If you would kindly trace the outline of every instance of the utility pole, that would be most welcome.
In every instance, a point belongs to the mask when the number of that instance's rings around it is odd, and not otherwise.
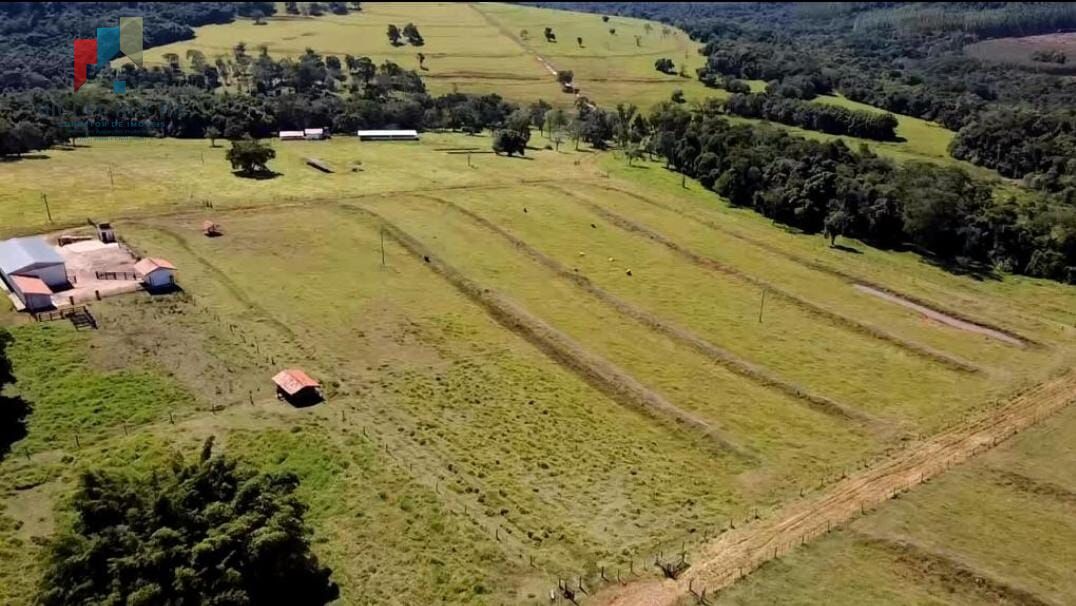
[[[760,303],[758,322],[762,324],[763,318],[763,311],[766,293],[766,289],[763,289],[762,292]]]
[[[41,196],[42,200],[45,207],[49,223],[53,223],[53,221],[47,199],[47,195],[42,191]]]
[[[382,225],[380,232],[381,259],[381,264],[383,268],[385,265],[385,260],[384,237],[384,228]]]

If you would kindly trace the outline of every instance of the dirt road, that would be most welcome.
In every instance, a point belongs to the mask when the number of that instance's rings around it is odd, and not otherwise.
[[[907,448],[867,469],[852,475],[819,493],[796,500],[769,516],[721,535],[692,556],[692,566],[676,581],[647,581],[625,585],[614,585],[596,594],[590,603],[624,606],[671,606],[693,590],[700,593],[703,588],[710,594],[730,585],[765,562],[788,552],[796,546],[821,535],[902,492],[993,446],[1076,401],[1076,373],[1075,369],[1062,376],[1022,392],[999,407]]]

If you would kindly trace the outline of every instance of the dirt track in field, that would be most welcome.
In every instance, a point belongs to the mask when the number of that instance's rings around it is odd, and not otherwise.
[[[818,537],[902,492],[906,491],[1012,436],[1076,401],[1076,369],[1066,374],[1021,392],[1002,405],[972,420],[961,423],[924,441],[911,444],[900,452],[863,471],[854,474],[819,493],[791,502],[771,515],[725,533],[700,549],[690,560],[694,562],[678,580],[650,581],[608,587],[595,595],[588,603],[621,606],[672,606],[692,590],[700,592],[704,587],[710,595],[732,584],[767,561],[789,552],[796,546]]]
[[[1025,347],[1023,342],[1004,333],[984,326],[972,323],[956,318],[888,292],[862,284],[855,284],[854,288],[893,303],[913,310],[933,320],[959,329],[992,337],[1018,347]]]

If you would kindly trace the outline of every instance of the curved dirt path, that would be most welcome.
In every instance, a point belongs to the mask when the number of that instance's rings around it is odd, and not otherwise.
[[[926,306],[914,302],[897,295],[863,284],[854,284],[853,288],[915,311],[930,319],[958,329],[985,335],[1021,348],[1026,347],[1023,342],[1000,331],[984,326],[956,318]]]
[[[651,580],[625,585],[614,585],[597,593],[590,603],[624,606],[672,606],[692,591],[701,592],[704,588],[710,595],[732,584],[767,561],[788,552],[796,546],[818,537],[899,493],[908,490],[1006,439],[1076,401],[1076,369],[1036,386],[1016,395],[1003,405],[974,419],[964,422],[925,441],[917,443],[865,470],[854,474],[821,492],[789,503],[774,514],[723,534],[700,549],[692,559],[695,563],[676,581]]]

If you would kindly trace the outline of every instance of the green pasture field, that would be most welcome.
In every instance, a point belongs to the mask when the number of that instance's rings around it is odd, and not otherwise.
[[[975,460],[853,522],[848,529],[838,531],[767,565],[744,581],[719,595],[714,604],[811,604],[821,602],[837,604],[887,603],[895,604],[1066,603],[1076,590],[1071,570],[1076,563],[1076,530],[1071,523],[1076,480],[1073,470],[1076,409],[1071,408]]]
[[[304,480],[318,552],[335,569],[348,601],[491,602],[541,600],[557,577],[625,566],[680,544],[701,541],[756,510],[773,507],[899,445],[899,436],[927,433],[1072,364],[1072,289],[1055,283],[1009,276],[980,279],[950,274],[914,256],[843,242],[858,253],[831,249],[822,241],[778,229],[649,162],[630,167],[620,158],[587,150],[529,151],[526,159],[448,154],[446,149],[488,146],[488,137],[429,134],[420,143],[371,145],[340,137],[326,143],[275,143],[277,179],[250,182],[231,175],[219,149],[194,141],[103,141],[2,167],[12,177],[4,217],[11,234],[41,231],[43,218],[29,192],[45,186],[58,224],[108,215],[134,249],[175,262],[184,292],[162,297],[128,295],[92,305],[102,329],[89,334],[61,324],[31,324],[6,311],[2,323],[14,325],[15,391],[34,404],[27,435],[0,464],[5,502],[0,530],[16,547],[0,553],[5,601],[19,604],[32,593],[41,540],[52,532],[79,468],[163,460],[172,447],[193,451],[208,434],[260,467],[294,469]],[[536,348],[384,233],[382,220],[415,237],[436,256],[679,408],[718,428],[738,452],[721,452],[690,431],[643,413]],[[430,196],[443,199],[499,227],[616,298],[811,391],[877,417],[878,427],[822,413],[801,400],[736,373],[581,288],[464,213]],[[919,314],[857,291],[832,270],[886,286],[1018,333],[1042,345],[1022,348],[924,319]],[[301,366],[326,382],[327,405],[294,411],[275,400],[268,379],[279,367]],[[981,367],[978,375],[954,370],[805,309],[794,297]],[[617,214],[740,274],[715,273],[640,233],[619,228],[594,208]],[[302,164],[313,155],[335,166],[362,168],[325,175]],[[760,288],[754,278],[792,295],[767,298],[759,323]],[[221,223],[225,236],[209,240],[199,230],[205,218]],[[115,191],[100,167],[114,163]]]
[[[613,16],[606,24],[599,15],[498,3],[409,3],[407,10],[390,3],[364,3],[362,12],[316,17],[289,16],[280,11],[260,26],[249,20],[197,28],[196,38],[146,50],[145,61],[151,65],[164,64],[163,54],[176,53],[185,68],[187,50],[200,49],[211,63],[218,57],[230,58],[236,42],[245,41],[249,54],[256,54],[263,44],[272,56],[298,56],[309,47],[322,54],[369,56],[377,62],[389,59],[409,69],[419,70],[417,53],[426,54],[426,70],[419,71],[434,94],[458,91],[478,94],[495,93],[524,105],[541,99],[559,106],[572,106],[575,96],[561,92],[547,64],[557,70],[571,70],[583,95],[600,106],[611,107],[619,103],[633,103],[645,111],[681,89],[688,103],[729,96],[725,90],[704,87],[694,74],[706,61],[698,51],[701,46],[680,30],[651,21],[647,32],[645,20]],[[854,145],[864,142],[878,152],[900,159],[952,162],[946,151],[954,133],[936,124],[908,116],[897,116],[899,142],[877,142],[845,137]],[[384,32],[389,24],[403,25],[414,21],[426,39],[424,47],[391,47]],[[882,111],[838,96],[820,97],[815,101],[871,111]],[[670,58],[687,76],[661,74],[653,68],[658,58]],[[547,42],[543,35],[544,27],[553,27],[557,42]],[[800,135],[824,138],[832,136],[791,128]],[[753,80],[752,91],[763,91],[766,83]]]
[[[647,568],[654,556],[698,544],[737,522],[824,485],[849,471],[1076,364],[1076,289],[1058,283],[1010,275],[956,275],[911,252],[877,250],[854,240],[828,241],[782,229],[654,163],[564,144],[558,153],[536,132],[525,158],[494,156],[488,135],[424,133],[421,143],[362,143],[348,136],[321,142],[273,142],[275,179],[238,179],[224,159],[227,142],[143,139],[93,139],[0,165],[0,237],[57,231],[107,218],[135,251],[175,262],[182,291],[161,296],[138,293],[91,304],[101,329],[79,332],[67,323],[35,323],[0,304],[0,326],[10,326],[15,383],[9,390],[33,405],[26,435],[0,461],[0,603],[29,604],[41,569],[42,546],[67,517],[65,505],[80,471],[97,466],[145,475],[179,449],[190,457],[208,435],[256,468],[299,473],[318,555],[332,567],[346,603],[545,603],[557,579]],[[1072,493],[1072,410],[782,561],[719,597],[731,604],[823,600],[923,602],[947,594],[954,603],[982,603],[984,589],[908,566],[908,547],[892,547],[903,538],[1050,601],[1071,595],[1071,500],[1059,503],[1057,486]],[[353,53],[417,67],[414,47],[390,48],[383,30],[414,20],[426,38],[427,82],[434,91],[498,92],[516,101],[567,101],[537,57],[568,70],[601,105],[629,101],[646,107],[682,87],[692,100],[725,93],[652,70],[658,56],[702,64],[684,34],[646,33],[642,21],[496,4],[363,4],[363,13],[202,27],[194,40],[147,51],[147,60],[198,46],[212,58],[243,39],[253,54],[264,41],[274,54]],[[901,142],[868,144],[896,158],[942,161],[951,132],[901,116]],[[1022,346],[945,324],[853,287],[856,283],[880,287],[1024,339]],[[326,404],[296,410],[276,400],[269,377],[287,366],[301,366],[324,383]],[[719,432],[731,449],[637,406],[630,395],[644,392]],[[870,417],[844,419],[743,369],[751,368]],[[571,363],[523,327],[539,323],[587,361]],[[721,349],[742,365],[738,372],[692,345],[691,338]],[[224,236],[206,239],[199,229],[207,218],[221,224]],[[430,260],[399,242],[400,231],[421,243]],[[1031,568],[1036,544],[1057,561]],[[511,303],[511,318],[488,307],[493,297]],[[328,175],[305,164],[314,157],[334,168]],[[457,271],[477,292],[449,279],[445,266]],[[546,24],[558,33],[556,45],[540,37]],[[956,369],[937,358],[953,359],[978,372]],[[821,101],[863,108],[839,97]]]
[[[19,161],[0,164],[5,186],[0,193],[0,236],[50,229],[45,203],[55,226],[84,225],[87,218],[100,219],[205,209],[208,202],[216,210],[250,206],[294,204],[357,195],[413,189],[436,189],[466,186],[501,185],[544,179],[557,180],[572,179],[576,175],[593,175],[594,154],[557,154],[540,150],[528,151],[529,160],[505,161],[490,154],[490,136],[475,135],[424,133],[421,142],[362,143],[356,137],[341,137],[321,142],[304,141],[272,142],[277,157],[268,164],[279,175],[271,180],[236,179],[225,156],[229,143],[221,140],[216,148],[203,140],[166,140],[147,138],[103,138],[79,140],[74,150],[52,149]],[[307,165],[304,158],[317,157],[336,171],[328,175]],[[441,150],[463,150],[454,155]],[[466,150],[480,152],[467,157]],[[541,144],[536,133],[534,144]]]

